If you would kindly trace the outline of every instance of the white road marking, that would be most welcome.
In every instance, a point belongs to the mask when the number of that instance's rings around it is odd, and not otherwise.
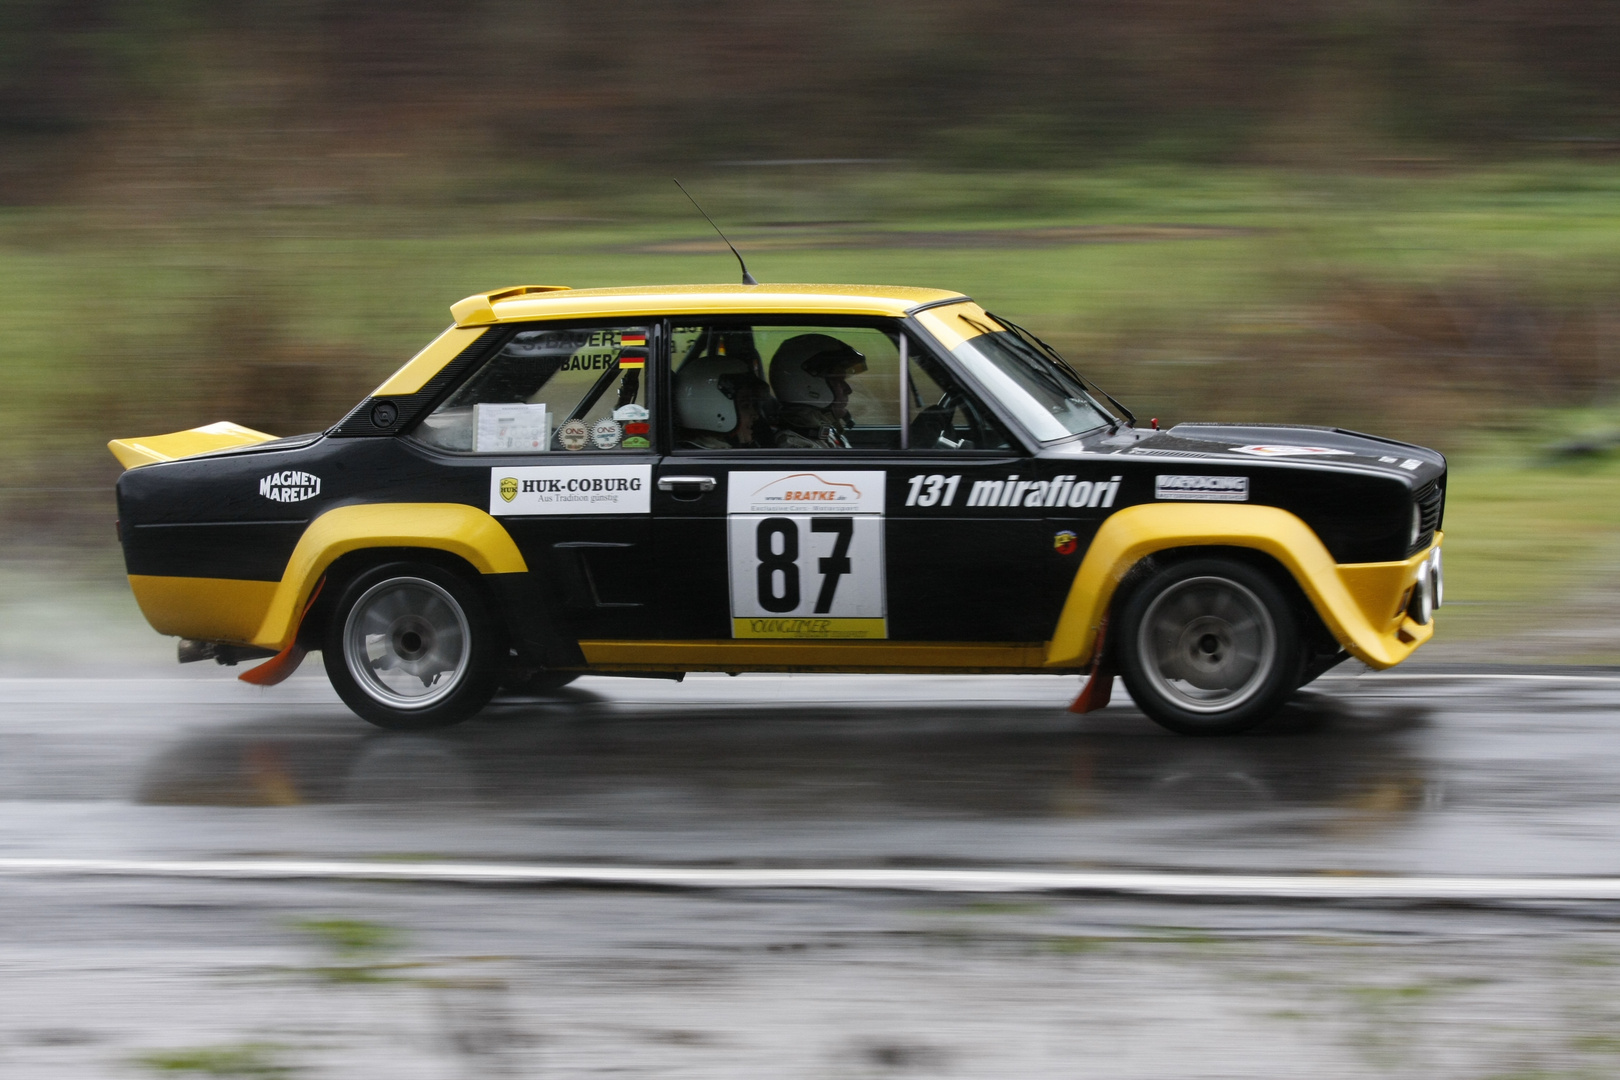
[[[1260,875],[1156,872],[1091,872],[930,869],[860,869],[814,868],[753,869],[475,863],[291,860],[139,860],[40,858],[0,858],[0,874],[46,876],[104,876],[276,881],[313,879],[483,885],[654,887],[685,890],[796,889],[954,893],[1080,893],[1186,898],[1439,901],[1543,901],[1620,900],[1620,877],[1439,877]]]
[[[1320,677],[1319,682],[1351,682],[1360,680],[1379,681],[1412,680],[1462,680],[1473,681],[1496,680],[1604,682],[1620,681],[1620,675],[1596,675],[1513,673],[1466,673],[1370,672],[1365,674]]]

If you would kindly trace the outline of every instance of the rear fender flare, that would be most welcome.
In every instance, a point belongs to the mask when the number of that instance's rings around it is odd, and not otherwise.
[[[279,650],[291,644],[298,630],[299,620],[323,574],[342,556],[367,549],[428,548],[456,556],[482,575],[526,574],[529,568],[509,533],[488,513],[470,505],[450,503],[389,503],[352,505],[334,508],[314,519],[300,537],[251,644]]]

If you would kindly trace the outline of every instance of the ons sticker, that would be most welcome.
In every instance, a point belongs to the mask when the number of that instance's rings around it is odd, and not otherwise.
[[[565,450],[576,451],[584,449],[590,438],[590,429],[582,420],[571,419],[559,426],[557,434],[559,441]]]
[[[651,465],[565,466],[540,466],[492,469],[489,512],[494,515],[648,514],[650,510]]]

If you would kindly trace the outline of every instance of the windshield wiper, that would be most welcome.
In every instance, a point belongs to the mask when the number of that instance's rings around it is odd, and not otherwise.
[[[986,315],[1020,338],[1039,347],[1047,356],[1072,376],[1084,387],[1088,386],[1104,397],[1119,411],[1130,426],[1135,427],[1136,419],[1133,413],[1104,389],[1078,372],[1056,349],[1028,330],[1014,323],[986,311]]]
[[[1047,367],[1040,363],[1038,355],[1032,352],[1028,354],[1016,349],[1010,349],[1006,351],[1019,360],[1028,371],[1042,382],[1046,388],[1065,398],[1069,398],[1068,389],[1053,374]],[[971,317],[962,314],[960,319],[984,335],[993,338],[996,332]],[[1028,344],[1014,335],[1014,339],[1027,348]]]

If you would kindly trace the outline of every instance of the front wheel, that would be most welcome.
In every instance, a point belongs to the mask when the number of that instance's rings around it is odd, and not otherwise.
[[[378,726],[398,730],[422,730],[458,724],[484,708],[496,689],[506,646],[476,584],[432,564],[396,563],[373,568],[351,581],[334,607],[323,644],[323,661],[334,690],[357,715]]]
[[[1191,735],[1233,734],[1252,728],[1274,715],[1298,685],[1303,671],[1302,633],[1298,616],[1288,595],[1265,573],[1243,562],[1203,557],[1173,564],[1153,574],[1128,596],[1120,613],[1119,668],[1133,699],[1150,718],[1168,730]]]

